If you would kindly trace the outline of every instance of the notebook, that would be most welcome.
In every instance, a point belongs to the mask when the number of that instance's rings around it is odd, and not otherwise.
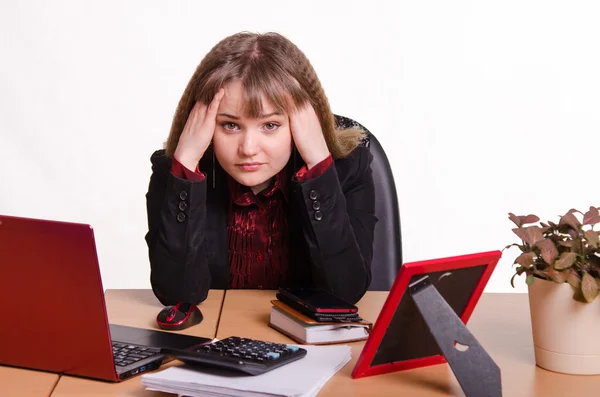
[[[105,380],[116,382],[159,367],[165,358],[157,352],[163,347],[187,348],[209,342],[209,339],[125,326],[108,323],[93,230],[90,225],[44,220],[12,217],[0,215],[0,302],[15,309],[10,311],[10,326],[0,326],[0,364]]]
[[[306,344],[326,344],[348,342],[367,339],[372,324],[368,321],[350,322],[319,322],[303,314],[278,300],[271,300],[273,305],[270,316],[269,326],[288,336],[299,343]]]

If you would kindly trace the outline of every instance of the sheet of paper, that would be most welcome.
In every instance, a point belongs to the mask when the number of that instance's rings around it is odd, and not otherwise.
[[[310,397],[316,395],[327,381],[351,359],[351,348],[346,345],[339,346],[300,346],[308,351],[304,358],[276,369],[257,376],[240,375],[230,371],[185,365],[168,368],[158,372],[142,375],[142,384],[150,389],[195,397],[206,396],[226,396],[233,395],[246,397],[271,396],[281,396]]]

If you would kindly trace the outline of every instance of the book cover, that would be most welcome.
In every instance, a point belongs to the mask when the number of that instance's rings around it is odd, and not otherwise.
[[[273,305],[271,312],[269,326],[288,336],[297,342],[303,344],[329,344],[356,341],[367,339],[372,325],[369,321],[351,322],[319,322],[299,312],[277,300],[270,301]]]

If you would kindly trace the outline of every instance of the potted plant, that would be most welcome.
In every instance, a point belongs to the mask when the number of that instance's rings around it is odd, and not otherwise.
[[[511,280],[511,286],[516,275],[525,275],[528,288],[535,356],[536,362],[540,367],[558,372],[574,374],[600,374],[600,339],[595,334],[600,327],[600,232],[593,229],[600,221],[599,208],[591,207],[585,214],[573,208],[560,218],[558,224],[551,222],[544,223],[535,215],[517,216],[509,212],[509,219],[517,225],[513,230],[522,243],[511,244],[504,249],[515,246],[521,251],[514,261],[516,271]]]

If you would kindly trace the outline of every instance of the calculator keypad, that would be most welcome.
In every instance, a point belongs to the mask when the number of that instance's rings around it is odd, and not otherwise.
[[[255,340],[237,337],[230,337],[225,339],[203,346],[195,350],[198,352],[221,356],[236,358],[259,363],[264,363],[271,360],[278,360],[298,351],[298,347],[295,346]]]

